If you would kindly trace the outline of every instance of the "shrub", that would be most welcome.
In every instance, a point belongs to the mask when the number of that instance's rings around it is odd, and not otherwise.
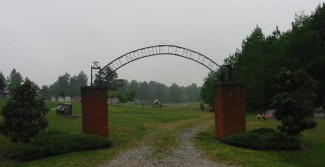
[[[296,136],[300,135],[300,133],[306,129],[314,129],[317,125],[313,118],[312,112],[313,108],[313,100],[315,96],[315,82],[312,77],[302,70],[292,72],[290,71],[284,71],[276,74],[274,84],[275,82],[276,86],[274,90],[276,94],[272,99],[272,107],[277,110],[274,112],[274,116],[277,120],[281,121],[281,125],[278,125],[278,129],[283,132],[289,135]]]
[[[74,134],[70,134],[62,132],[54,131],[45,132],[38,135],[34,138],[27,144],[22,144],[7,154],[9,158],[19,160],[30,160],[39,158],[67,153],[71,152],[89,150],[93,150],[103,148],[107,148],[112,145],[110,141],[104,138],[96,136],[88,135]]]
[[[301,141],[299,140],[295,137],[287,135],[283,133],[277,132],[272,129],[266,128],[259,128],[261,129],[257,129],[250,132],[234,135],[227,137],[224,141],[225,143],[236,146],[241,147],[253,149],[264,150],[287,150],[300,149],[301,147]]]
[[[47,120],[45,116],[47,114],[48,110],[45,105],[44,99],[38,97],[37,94],[38,87],[32,82],[27,78],[22,85],[17,87],[10,98],[2,109],[0,113],[3,117],[3,121],[0,125],[0,132],[5,136],[10,137],[11,141],[16,142],[20,141],[23,142],[27,142],[34,136],[48,126]]]

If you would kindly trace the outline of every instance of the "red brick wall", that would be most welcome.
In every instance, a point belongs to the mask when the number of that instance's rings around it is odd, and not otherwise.
[[[82,125],[83,133],[86,134],[91,134],[98,135],[103,137],[107,137],[109,136],[108,117],[108,113],[107,92],[107,88],[99,87],[93,87],[88,86],[84,87],[81,87],[81,93],[82,115]]]
[[[216,138],[223,139],[228,136],[232,134],[244,132],[246,131],[245,110],[244,96],[241,86],[234,84],[222,84],[215,87],[215,97],[214,101],[215,109],[215,124]]]

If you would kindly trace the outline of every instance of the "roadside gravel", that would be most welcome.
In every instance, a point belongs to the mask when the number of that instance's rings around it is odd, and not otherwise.
[[[125,152],[121,154],[114,159],[108,162],[104,167],[164,167],[223,167],[227,165],[222,164],[218,164],[207,159],[203,156],[203,152],[195,147],[192,141],[193,138],[202,126],[200,126],[196,126],[192,128],[187,130],[179,135],[178,135],[177,139],[179,143],[179,147],[174,148],[170,150],[165,150],[165,155],[162,159],[153,158],[152,153],[152,149],[144,143],[133,149]]]

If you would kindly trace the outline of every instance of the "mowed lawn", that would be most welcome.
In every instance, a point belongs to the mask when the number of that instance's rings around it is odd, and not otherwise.
[[[209,159],[227,164],[239,166],[325,166],[325,119],[317,119],[318,127],[312,130],[308,130],[303,133],[302,138],[306,148],[298,151],[261,151],[244,149],[227,145],[215,139],[214,126],[214,114],[210,112],[201,112],[197,109],[200,103],[195,104],[188,104],[174,105],[162,108],[144,107],[126,104],[109,106],[109,113],[110,139],[113,143],[113,148],[90,151],[85,151],[72,153],[26,162],[21,162],[13,161],[0,157],[0,166],[99,166],[104,164],[109,160],[113,158],[121,152],[135,147],[140,143],[144,141],[152,147],[154,151],[154,157],[161,158],[163,150],[177,146],[176,135],[187,128],[204,123],[205,127],[196,137],[196,145],[203,150]],[[77,118],[69,118],[58,116],[52,110],[48,114],[49,126],[47,130],[55,130],[66,131],[70,133],[82,133],[81,124],[81,108],[80,103],[73,103],[73,113],[77,115]],[[274,120],[260,121],[256,121],[254,114],[247,114],[247,131],[262,127],[276,128],[278,122]],[[0,156],[9,150],[14,148],[15,144],[11,143],[7,138],[0,136]],[[49,102],[47,104],[50,109],[54,108],[57,103]],[[4,106],[4,101],[0,101],[0,107]]]
[[[301,150],[293,151],[262,151],[245,149],[227,145],[221,142],[214,139],[214,126],[208,126],[201,132],[197,136],[196,144],[200,148],[205,151],[207,156],[212,160],[224,163],[238,166],[257,167],[325,167],[325,119],[316,119],[318,125],[315,129],[311,130],[307,130],[302,133],[301,140],[303,141],[305,149]],[[246,120],[247,122],[247,131],[259,128],[266,127],[276,129],[278,122],[274,120],[258,121],[256,120],[255,115],[247,114]]]
[[[199,112],[199,103],[196,108],[184,106],[176,106],[160,108],[155,108],[147,106],[144,107],[126,104],[120,105],[109,105],[109,119],[110,135],[109,139],[113,142],[112,148],[90,151],[85,151],[72,153],[26,162],[11,161],[3,157],[5,153],[14,148],[16,144],[11,143],[9,139],[2,136],[0,136],[0,166],[84,166],[97,166],[105,164],[109,160],[113,158],[119,153],[123,151],[137,146],[141,141],[146,140],[149,145],[153,147],[157,155],[152,155],[159,157],[161,151],[177,145],[176,139],[176,135],[187,128],[196,125],[194,124],[204,123],[208,121],[212,121],[213,113],[207,112]],[[73,112],[78,118],[69,118],[56,115],[54,111],[50,111],[47,116],[49,123],[47,130],[54,130],[65,131],[71,133],[82,133],[81,114],[81,104],[76,102],[77,103],[73,103]],[[54,102],[47,102],[48,109],[52,110],[58,103]],[[0,100],[0,109],[6,103],[2,100]],[[2,121],[1,116],[0,121]]]

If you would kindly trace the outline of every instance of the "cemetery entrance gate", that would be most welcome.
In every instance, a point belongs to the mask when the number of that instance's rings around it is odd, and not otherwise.
[[[231,66],[228,65],[220,66],[209,58],[198,52],[182,47],[174,45],[157,45],[146,47],[132,51],[121,56],[112,61],[102,68],[98,64],[98,62],[94,62],[94,64],[91,68],[91,86],[81,87],[82,119],[82,123],[83,133],[88,134],[93,134],[105,137],[109,137],[107,90],[107,86],[101,84],[113,73],[120,68],[134,61],[148,57],[168,54],[180,57],[194,61],[202,65],[215,73],[220,70],[222,83],[215,86],[214,110],[215,114],[215,136],[219,139],[223,139],[229,135],[246,131],[245,112],[244,96],[241,86],[232,82],[231,71]],[[93,80],[98,83],[95,84],[98,86],[93,86]],[[97,75],[96,79],[93,79],[93,74]]]

